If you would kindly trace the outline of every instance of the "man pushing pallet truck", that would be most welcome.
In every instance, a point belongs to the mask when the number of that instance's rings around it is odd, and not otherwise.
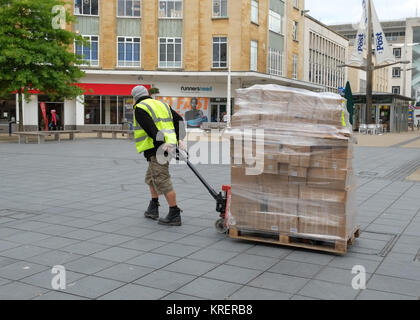
[[[230,237],[234,238],[340,253],[346,253],[348,245],[353,243],[354,239],[359,236],[359,229],[356,224],[357,215],[355,197],[356,183],[352,168],[353,148],[353,133],[343,101],[339,95],[328,93],[316,93],[304,90],[272,85],[257,85],[250,88],[237,90],[235,110],[231,127],[225,133],[231,137],[231,186],[224,186],[219,194],[211,187],[188,160],[187,154],[179,150],[180,156],[204,185],[216,202],[216,211],[220,213],[220,218],[216,223],[216,228],[221,232],[228,232]],[[264,163],[260,174],[248,175],[249,169],[243,160],[252,154],[257,163]],[[258,134],[252,136],[250,144],[246,143],[242,145],[243,133],[252,129]],[[256,152],[256,146],[262,140],[264,145],[264,153]],[[241,148],[236,148],[234,143],[241,140]],[[241,149],[239,154],[234,152]]]

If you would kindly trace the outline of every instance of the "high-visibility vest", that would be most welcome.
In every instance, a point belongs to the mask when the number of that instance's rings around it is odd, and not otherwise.
[[[156,138],[157,141],[162,141],[168,144],[177,145],[178,141],[177,140],[175,128],[174,126],[172,113],[169,106],[162,102],[152,99],[146,99],[134,106],[134,138],[136,143],[136,147],[139,153],[141,153],[147,150],[155,148],[154,143],[152,138],[148,136],[146,132],[140,126],[135,117],[135,109],[140,108],[147,112],[154,121],[156,126],[159,131]]]

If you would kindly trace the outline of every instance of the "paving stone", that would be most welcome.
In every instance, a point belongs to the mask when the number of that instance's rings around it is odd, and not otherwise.
[[[194,246],[207,247],[221,240],[207,237],[203,237],[195,235],[191,235],[187,236],[184,235],[184,237],[174,242],[181,244],[190,245]]]
[[[348,270],[352,270],[354,266],[363,266],[366,270],[366,272],[370,273],[374,273],[377,268],[381,262],[381,260],[377,261],[369,260],[363,258],[363,259],[355,256],[351,256],[347,255],[349,256],[340,256],[333,258],[333,260],[327,265],[330,267],[340,268]],[[367,254],[362,256],[367,257]]]
[[[217,264],[213,263],[211,263],[189,259],[181,259],[165,267],[164,270],[172,271],[198,276],[200,276],[206,273],[217,266]]]
[[[304,262],[309,263],[321,265],[328,265],[334,258],[334,256],[330,254],[319,253],[304,251],[294,251],[286,257],[287,260],[291,260],[300,262]]]
[[[55,300],[53,301],[61,300],[65,300],[63,301],[70,300],[88,300],[88,298],[85,298],[74,295],[69,294],[59,291],[49,291],[34,298],[32,299],[34,300]]]
[[[351,270],[340,269],[338,268],[326,267],[319,273],[315,276],[315,279],[320,280],[337,283],[340,284],[351,287],[352,285],[352,281],[356,274],[352,274]],[[368,281],[371,276],[371,274],[370,273],[366,273],[366,281]]]
[[[154,250],[153,251],[154,253],[158,253],[168,255],[179,257],[185,257],[201,249],[200,248],[200,247],[193,246],[189,246],[175,243],[170,243],[172,244],[165,245]]]
[[[92,255],[92,257],[119,262],[124,262],[138,256],[142,254],[141,252],[134,250],[123,248],[115,247],[113,247],[96,253]]]
[[[386,292],[379,291],[367,289],[363,290],[357,298],[357,300],[382,300],[380,301],[387,300],[419,300],[415,298],[417,297],[402,295]]]
[[[127,261],[126,261],[128,264],[132,264],[146,267],[155,268],[157,269],[162,268],[168,265],[177,260],[178,260],[178,258],[166,255],[157,254],[151,253],[146,253],[134,258]]]
[[[52,281],[55,275],[55,274],[52,273],[52,269],[49,269],[44,271],[20,280],[21,282],[50,290],[51,290],[55,289],[52,287]],[[86,275],[69,271],[66,270],[65,277],[66,275],[66,284],[69,284],[82,278],[86,277]]]
[[[261,271],[257,270],[242,268],[234,266],[222,265],[203,275],[203,277],[230,282],[241,284],[246,284],[261,274]]]
[[[317,298],[324,300],[351,300],[355,298],[359,292],[359,290],[356,290],[349,286],[318,280],[310,280],[298,293],[300,295]]]
[[[50,251],[50,249],[43,248],[30,245],[22,245],[22,246],[7,250],[1,252],[1,256],[19,260],[24,260],[31,257]]]
[[[12,263],[0,268],[0,277],[3,278],[13,280],[19,280],[32,275],[40,272],[47,269],[47,267],[40,265],[23,261],[17,261],[19,262]]]
[[[128,283],[128,282],[132,282],[154,271],[156,269],[132,265],[122,263],[113,266],[107,269],[100,271],[94,275],[97,276],[115,280]]]
[[[278,259],[282,259],[294,251],[291,249],[287,249],[283,247],[267,245],[255,245],[255,246],[247,250],[245,253],[253,255],[269,257]]]
[[[14,263],[17,262],[18,262],[18,260],[5,257],[1,257],[0,255],[0,268]]]
[[[374,274],[370,280],[367,285],[367,288],[380,291],[411,296],[420,297],[420,282],[416,281],[398,278],[386,276],[378,275]]]
[[[91,230],[90,230],[78,229],[80,230],[73,231],[65,234],[66,237],[79,240],[88,240],[104,235],[104,233]]]
[[[198,278],[181,288],[177,290],[177,294],[178,293],[195,296],[207,299],[218,300],[223,300],[228,298],[242,286],[240,285],[212,279]]]
[[[61,248],[62,251],[64,251],[78,254],[83,255],[91,255],[95,253],[106,249],[110,247],[105,245],[94,243],[86,241],[79,241],[75,244],[71,245]]]
[[[197,260],[210,262],[219,263],[223,263],[229,260],[238,254],[238,253],[235,252],[225,251],[214,249],[206,248],[190,255],[189,258]]]
[[[105,235],[100,236],[89,240],[92,242],[111,246],[119,245],[126,242],[133,240],[133,237],[129,237],[120,235],[109,234],[105,234]]]
[[[117,263],[107,260],[105,260],[87,256],[71,262],[67,263],[65,267],[69,270],[76,272],[87,274],[93,274],[110,267],[116,264]]]
[[[200,298],[187,295],[176,293],[171,293],[161,299],[162,300],[180,301],[191,300],[205,300],[202,298]]]
[[[169,293],[169,292],[153,288],[147,287],[142,286],[134,284],[128,284],[124,286],[101,297],[100,300],[156,300],[161,298]]]
[[[189,275],[163,270],[157,270],[141,278],[134,282],[136,284],[160,289],[172,292],[175,291],[179,288],[192,281],[197,277]]]
[[[306,263],[286,260],[283,260],[278,263],[272,267],[267,271],[277,273],[294,276],[312,279],[322,268],[322,266],[314,264],[310,264]]]
[[[17,282],[13,282],[5,285],[0,286],[0,300],[16,300],[31,299],[41,295],[49,290]]]
[[[158,248],[168,244],[168,242],[159,241],[155,240],[141,239],[134,239],[136,240],[129,241],[119,245],[121,247],[127,248],[140,251],[151,251]]]
[[[17,229],[15,234],[5,238],[4,240],[12,242],[15,242],[23,244],[31,244],[37,241],[39,241],[48,238],[49,236],[44,234],[32,232],[28,231],[29,232],[25,232],[17,231]]]
[[[61,237],[53,236],[46,239],[35,242],[34,245],[40,247],[52,249],[60,249],[67,246],[74,244],[79,243],[79,240],[70,239]]]
[[[254,255],[246,254],[240,254],[226,262],[226,264],[243,267],[253,269],[264,271],[268,269],[274,265],[278,260],[278,259],[273,258]]]
[[[0,253],[7,250],[15,248],[22,246],[22,244],[20,243],[16,243],[8,241],[2,240],[0,242]]]
[[[250,286],[273,290],[280,291],[287,293],[294,294],[298,292],[308,281],[308,279],[301,278],[273,273],[266,272],[261,275],[252,281],[248,285]]]
[[[232,295],[231,295],[230,299],[239,301],[260,300],[289,300],[292,295],[286,293],[264,289],[246,286],[240,289]]]
[[[66,293],[74,294],[80,296],[93,299],[96,299],[106,294],[111,292],[124,285],[123,283],[118,281],[91,276],[86,277],[78,280],[72,283],[67,285]]]
[[[143,236],[143,238],[148,239],[154,240],[165,241],[170,242],[175,241],[184,237],[185,237],[185,234],[176,233],[174,232],[165,231],[161,230],[163,231],[159,231]]]
[[[58,265],[64,265],[68,262],[76,260],[82,257],[81,255],[71,253],[63,251],[53,250],[52,250],[30,258],[28,258],[25,260],[32,262],[43,265],[52,267]]]

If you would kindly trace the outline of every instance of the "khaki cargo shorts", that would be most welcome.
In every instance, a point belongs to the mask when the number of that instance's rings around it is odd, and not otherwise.
[[[159,195],[164,195],[172,191],[173,189],[171,178],[169,171],[169,162],[164,165],[160,164],[155,157],[151,157],[149,163],[148,169],[146,173],[145,180],[146,184],[153,187]]]

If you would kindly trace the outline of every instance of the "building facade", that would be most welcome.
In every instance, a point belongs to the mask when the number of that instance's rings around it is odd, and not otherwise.
[[[329,92],[338,92],[338,87],[345,87],[347,79],[347,68],[338,67],[345,64],[348,55],[349,41],[343,36],[334,31],[309,15],[305,15],[304,32],[304,58],[304,80],[316,84],[324,86]]]
[[[300,48],[303,44],[303,28],[299,24],[304,6],[303,0],[111,0],[69,0],[67,7],[78,19],[70,28],[88,40],[89,46],[76,45],[71,49],[84,57],[84,64],[80,67],[87,73],[80,83],[87,91],[84,95],[70,101],[50,101],[42,95],[32,95],[29,103],[24,102],[23,117],[25,129],[39,129],[43,121],[39,105],[44,102],[48,112],[55,108],[61,119],[61,128],[87,130],[105,126],[120,126],[132,117],[132,100],[130,96],[131,89],[140,83],[160,90],[155,98],[170,103],[182,116],[193,107],[200,111],[201,121],[220,122],[227,111],[227,85],[229,62],[231,60],[231,97],[235,98],[235,90],[255,84],[273,83],[322,91],[322,86],[303,81],[303,52]],[[287,35],[292,34],[295,30],[296,38],[291,41]],[[15,97],[11,97],[4,106],[12,104]]]

